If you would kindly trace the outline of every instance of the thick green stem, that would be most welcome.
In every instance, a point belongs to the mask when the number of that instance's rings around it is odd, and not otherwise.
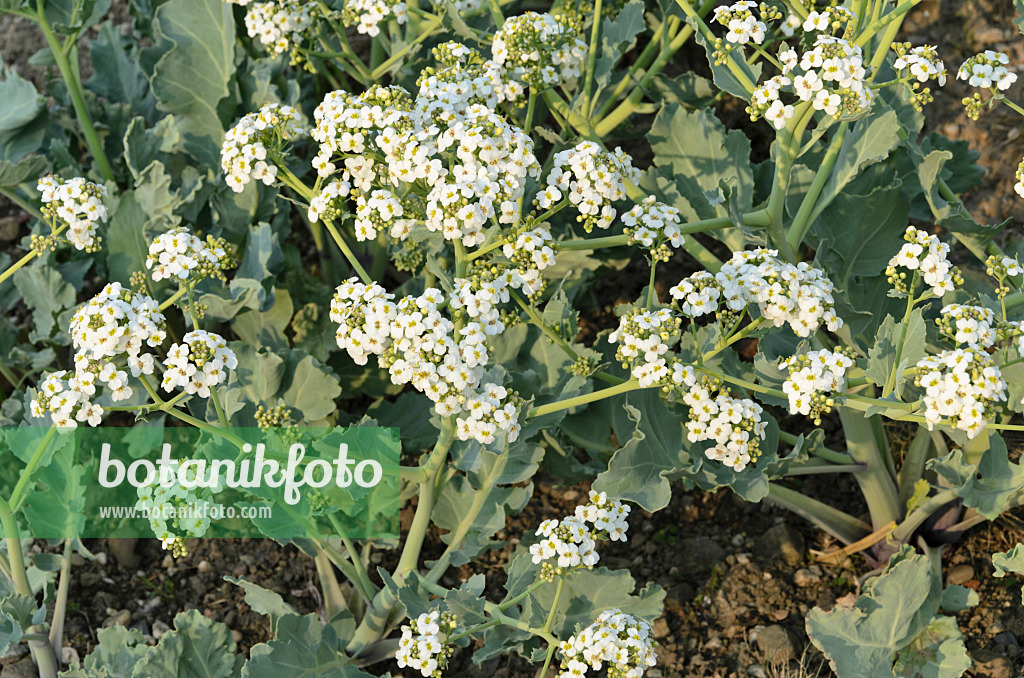
[[[407,574],[417,568],[422,547],[430,521],[435,499],[434,494],[436,477],[443,464],[454,438],[455,425],[451,418],[445,420],[440,436],[424,466],[427,473],[427,481],[421,483],[417,507],[395,574],[396,581],[402,581]]]
[[[49,636],[49,641],[55,652],[55,659],[59,663],[61,659],[58,653],[63,645],[64,627],[66,616],[68,597],[70,586],[70,576],[72,548],[72,538],[65,538],[63,556],[57,593],[54,608],[53,618]]]
[[[772,188],[767,208],[770,218],[768,229],[769,237],[773,244],[780,249],[786,260],[791,262],[795,261],[795,255],[786,238],[784,227],[785,199],[789,189],[790,176],[805,129],[813,117],[814,110],[810,102],[797,106],[794,116],[789,122],[775,148],[775,171]]]
[[[676,0],[679,6],[693,23],[709,45],[714,45],[715,37],[698,12],[694,9],[689,0]],[[739,67],[734,57],[734,53],[730,53],[726,60],[726,64],[734,78],[746,92],[749,97],[756,88],[756,84],[751,81],[746,72]]]
[[[899,521],[904,514],[900,506],[898,492],[882,455],[889,454],[889,449],[879,449],[871,421],[860,413],[841,406],[839,413],[847,443],[847,450],[854,461],[864,464],[865,468],[854,476],[864,496],[870,512],[874,529],[878,529],[894,521]]]
[[[318,548],[315,563],[323,597],[325,610],[329,619],[341,611],[347,609],[347,602],[335,576],[331,561],[325,550]]]
[[[816,172],[815,177],[796,214],[786,236],[786,242],[791,250],[796,251],[799,247],[812,223],[825,205],[818,206],[817,201],[838,157],[849,126],[849,122],[843,121],[839,126],[829,145],[827,152]]]
[[[587,64],[580,101],[585,108],[586,114],[589,119],[593,111],[594,102],[592,95],[595,68],[599,44],[603,5],[603,0],[594,0],[594,6],[592,14],[592,29]]]
[[[19,531],[16,520],[7,501],[0,497],[0,520],[7,549],[13,582],[18,593],[33,598],[33,592],[27,576]],[[29,646],[39,671],[40,678],[56,678],[58,667],[53,649],[49,639],[38,626],[32,626],[28,631],[32,634]]]
[[[566,399],[560,400],[533,408],[528,414],[529,418],[539,417],[556,412],[608,398],[642,388],[636,379],[631,379],[618,385],[605,389]]]
[[[114,172],[106,155],[88,110],[81,82],[68,61],[67,54],[50,25],[45,13],[45,5],[43,0],[37,0],[37,14],[35,19],[42,31],[62,78],[66,85],[87,146],[94,159],[100,173],[105,180],[111,182],[115,181]]]

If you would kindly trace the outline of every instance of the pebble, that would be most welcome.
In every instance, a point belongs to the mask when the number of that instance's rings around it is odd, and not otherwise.
[[[820,582],[821,578],[820,576],[815,574],[809,569],[801,568],[794,573],[794,584],[799,587],[806,588],[814,585]]]
[[[235,643],[238,643],[242,641],[243,637],[242,633],[237,630],[232,630],[232,638]]]
[[[968,564],[961,564],[950,569],[947,575],[947,585],[962,585],[974,578],[975,572],[973,567]]]
[[[131,622],[132,618],[132,614],[128,609],[124,609],[111,613],[109,617],[103,622],[102,627],[105,628],[110,627],[115,625],[119,625],[127,627]]]
[[[153,623],[152,628],[152,635],[155,639],[159,640],[164,634],[170,630],[170,628],[164,621],[158,620]]]
[[[723,646],[721,639],[717,636],[712,636],[703,646],[702,650],[712,650],[721,649]]]
[[[806,549],[803,537],[797,529],[788,523],[780,523],[771,528],[756,540],[756,553],[763,554],[767,561],[780,560],[787,565],[793,567],[802,563],[805,558]]]
[[[663,638],[669,636],[670,630],[667,621],[664,617],[660,617],[653,623],[653,634],[655,638]]]
[[[753,664],[747,668],[747,674],[752,678],[769,678],[764,668],[759,664]]]
[[[166,554],[162,560],[161,565],[164,569],[168,569],[174,566],[174,557],[170,554]]]
[[[209,573],[213,571],[213,567],[208,561],[204,559],[199,562],[197,568],[200,573]]]
[[[95,572],[83,572],[80,577],[80,583],[83,588],[91,588],[100,582],[104,576],[99,573]]]
[[[69,646],[61,647],[61,660],[64,665],[70,665],[74,663],[80,663],[80,657],[76,649]]]
[[[86,559],[81,554],[77,552],[73,552],[71,558],[71,562],[73,567],[80,567],[86,564]]]
[[[145,613],[151,613],[163,603],[162,599],[158,596],[152,598],[145,602],[142,608]]]
[[[104,566],[108,563],[107,553],[100,551],[95,554],[95,559],[97,563]]]
[[[15,659],[23,656],[29,654],[30,651],[26,644],[22,643],[12,644],[3,656],[4,659]]]
[[[775,624],[766,627],[757,635],[756,642],[768,661],[773,664],[779,664],[789,661],[795,654],[795,649],[791,638],[785,628],[779,625]]]

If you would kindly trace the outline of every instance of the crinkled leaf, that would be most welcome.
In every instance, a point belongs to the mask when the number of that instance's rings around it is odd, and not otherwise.
[[[310,422],[324,418],[337,409],[335,401],[343,392],[338,379],[329,368],[302,351],[292,350],[286,356],[287,367],[282,382],[282,389],[279,396],[288,406],[301,412],[305,421]]]
[[[720,89],[741,99],[749,101],[752,93],[752,88],[757,86],[761,76],[762,70],[761,62],[750,66],[743,58],[735,58],[741,52],[734,52],[735,67],[741,74],[742,80],[735,75],[726,64],[718,64],[713,54],[715,48],[713,43],[709,43],[700,30],[694,30],[694,37],[700,46],[704,49],[715,83]],[[693,26],[692,20],[688,18],[687,23]]]
[[[893,669],[896,676],[905,676],[909,678],[956,678],[963,675],[972,665],[955,618],[942,616],[934,618],[911,642],[900,651],[898,659]]]
[[[874,345],[869,350],[868,364],[865,373],[868,379],[879,386],[883,386],[893,370],[898,370],[896,377],[897,385],[903,381],[902,370],[907,366],[912,366],[926,354],[926,328],[920,308],[915,308],[911,314],[906,329],[900,365],[895,365],[897,347],[904,332],[902,320],[898,323],[893,320],[892,316],[887,316],[877,333]]]
[[[964,586],[956,585],[949,585],[944,589],[940,603],[940,608],[948,612],[956,613],[975,606],[980,602],[978,594],[975,590]]]
[[[657,511],[668,505],[671,497],[670,479],[693,464],[689,452],[690,444],[684,441],[682,417],[669,409],[656,390],[648,389],[626,394],[623,406],[629,419],[635,426],[631,436],[613,455],[608,464],[608,470],[598,475],[594,485],[595,490],[635,502],[648,511]]]
[[[286,288],[280,288],[273,291],[274,304],[264,312],[258,309],[245,310],[234,317],[231,324],[232,328],[241,340],[256,346],[264,346],[277,351],[286,351],[290,347],[285,331],[292,317],[294,309],[291,296]]]
[[[61,674],[61,678],[131,678],[135,667],[151,649],[145,644],[142,633],[137,629],[128,629],[120,625],[114,625],[97,631],[98,643],[81,665],[74,665],[67,671]]]
[[[76,297],[74,287],[66,281],[55,267],[42,260],[37,260],[32,264],[18,270],[13,277],[14,284],[32,313],[33,327],[29,335],[30,341],[35,342],[49,338],[56,327],[57,313],[75,305]]]
[[[76,445],[63,445],[56,450],[50,462],[38,472],[37,480],[44,486],[31,492],[26,498],[25,511],[30,534],[37,537],[79,537],[84,523],[85,492],[88,481],[85,475],[85,468],[76,462]]]
[[[879,323],[891,307],[895,313],[896,303],[886,295],[890,287],[884,274],[889,260],[902,245],[907,221],[908,201],[899,179],[895,179],[890,183],[874,183],[863,187],[860,180],[846,187],[813,223],[810,235],[816,242],[816,264],[825,270],[837,289],[838,312],[849,327],[852,336],[864,336],[869,344],[873,339]]]
[[[5,653],[10,646],[21,641],[22,636],[31,626],[41,623],[45,618],[45,609],[38,606],[33,598],[27,595],[13,594],[0,600],[0,652]]]
[[[0,72],[3,78],[0,82],[0,135],[12,133],[24,127],[33,121],[44,109],[44,100],[32,83],[8,68],[3,68]]]
[[[196,609],[177,614],[174,620],[174,629],[164,634],[157,646],[150,651],[135,668],[133,675],[137,678],[235,678],[240,676],[243,657],[235,654],[236,646],[229,628],[225,625],[207,618]]]
[[[578,626],[585,627],[592,623],[603,610],[616,608],[633,615],[651,620],[661,616],[665,592],[658,584],[649,584],[636,592],[636,582],[628,570],[610,570],[604,566],[595,569],[578,571],[565,579],[553,627],[560,638],[565,638],[572,634]],[[524,616],[531,614],[543,623],[553,604],[557,584],[551,583],[542,587],[529,597],[530,604],[524,606]]]
[[[316,614],[302,615],[289,614],[279,618],[276,637],[267,643],[254,646],[249,660],[243,668],[242,675],[246,678],[281,678],[285,676],[292,678],[355,678],[366,675],[352,665],[343,653],[343,645],[332,626],[324,626]]]
[[[923,148],[917,152],[918,166],[918,176],[926,199],[938,224],[944,228],[955,233],[979,236],[983,242],[989,240],[992,236],[1000,231],[1009,223],[1010,218],[1000,224],[988,225],[979,224],[960,201],[950,202],[941,195],[940,182],[952,174],[952,170],[946,168],[946,163],[953,159],[954,155],[950,150],[934,150],[924,155],[928,148]]]
[[[272,630],[276,628],[277,622],[283,616],[296,613],[293,607],[285,602],[280,594],[257,585],[240,577],[236,578],[225,575],[224,580],[237,585],[245,591],[245,602],[256,612],[270,617]]]
[[[131,55],[135,42],[121,33],[113,22],[107,20],[99,28],[98,34],[90,44],[90,54],[94,73],[84,84],[88,89],[112,102],[121,102],[138,106],[146,96],[149,87],[145,75],[139,67],[137,58]]]
[[[646,29],[644,17],[644,3],[640,0],[630,0],[619,12],[616,18],[603,18],[600,34],[601,42],[600,54],[595,61],[594,82],[598,92],[608,84],[610,74],[623,55],[636,44],[636,36]]]
[[[15,162],[5,161],[0,161],[0,186],[13,187],[24,182],[36,180],[46,172],[49,162],[44,156],[30,155]]]
[[[993,432],[990,436],[990,445],[984,452],[977,466],[969,463],[964,459],[962,450],[956,449],[944,458],[928,460],[927,468],[936,472],[949,482],[963,500],[966,507],[974,509],[990,520],[995,520],[1006,508],[1006,503],[1009,497],[1024,487],[1024,468],[1019,464],[1009,462],[1006,445],[1001,436]]]
[[[235,32],[232,6],[219,0],[168,0],[157,9],[154,24],[154,35],[164,52],[154,67],[151,86],[162,110],[180,117],[179,126],[185,139],[185,147],[191,155],[208,166],[216,166],[219,162],[219,147],[225,130],[217,111],[218,103],[229,94],[229,84],[235,69],[234,62]]]
[[[833,169],[820,194],[816,204],[819,211],[843,192],[844,187],[848,184],[867,166],[885,159],[900,143],[900,125],[896,113],[889,108],[883,112],[855,122],[846,134]]]
[[[1011,573],[1015,574],[1024,575],[1024,545],[1018,543],[1014,548],[1007,552],[994,553],[992,556],[992,562],[995,569],[994,576],[1001,578]],[[1024,588],[1022,587],[1021,598],[1024,604]]]
[[[106,253],[108,271],[111,280],[120,282],[127,287],[132,272],[147,270],[145,264],[148,253],[148,247],[143,226],[147,220],[146,214],[136,199],[133,191],[125,191],[111,217],[103,249]]]
[[[930,565],[924,556],[914,556],[897,563],[867,585],[852,609],[844,609],[837,606],[827,613],[816,607],[807,615],[806,628],[809,638],[828,658],[833,670],[840,676],[868,676],[872,678],[890,678],[894,675],[893,668],[898,652],[909,643],[919,630],[914,628],[913,620],[929,595],[931,586]]]
[[[751,145],[746,136],[738,130],[727,131],[724,126],[709,110],[689,110],[673,102],[661,108],[650,130],[649,137],[657,166],[663,170],[669,170],[677,185],[685,180],[693,184],[685,195],[692,196],[696,188],[701,194],[702,198],[688,200],[701,216],[714,216],[703,191],[718,192],[721,181],[735,178],[736,184],[731,196],[737,210],[744,212],[751,208],[753,196],[753,174],[750,162]],[[701,200],[707,207],[699,207]]]

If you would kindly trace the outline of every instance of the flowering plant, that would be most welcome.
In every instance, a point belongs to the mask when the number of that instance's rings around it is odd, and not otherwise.
[[[19,258],[0,254],[0,302],[32,321],[3,320],[0,335],[18,347],[1,366],[3,450],[17,460],[18,482],[0,505],[5,544],[0,605],[0,647],[24,639],[45,677],[58,674],[72,550],[88,554],[81,540],[67,535],[51,623],[37,600],[19,537],[39,524],[41,504],[49,524],[70,524],[85,487],[46,475],[54,441],[68,428],[148,421],[230,438],[232,426],[282,430],[335,425],[401,428],[401,495],[411,519],[400,541],[333,534],[290,542],[313,559],[322,587],[323,615],[300,615],[282,599],[240,579],[254,608],[269,615],[278,637],[239,659],[223,625],[194,614],[179,615],[175,635],[151,648],[109,632],[73,676],[115,673],[113,648],[124,646],[142,676],[157,664],[185,676],[187,661],[219,676],[271,676],[287,669],[344,677],[380,673],[385,661],[424,676],[440,676],[461,651],[478,663],[513,650],[562,678],[597,674],[638,678],[658,661],[653,626],[665,594],[601,563],[602,541],[625,541],[640,509],[656,513],[681,489],[723,490],[792,510],[880,568],[851,610],[808,615],[807,632],[840,675],[961,675],[969,665],[950,595],[932,584],[945,535],[932,518],[953,511],[955,534],[1024,502],[1024,474],[999,435],[1024,408],[1021,264],[961,203],[973,158],[943,136],[921,137],[922,111],[948,76],[937,47],[894,41],[914,1],[677,3],[653,9],[639,0],[521,11],[504,2],[277,1],[169,0],[135,23],[152,47],[144,50],[104,23],[94,47],[97,75],[84,83],[68,58],[82,33],[100,20],[99,4],[41,1],[0,8],[38,23],[66,87],[67,102],[47,110],[32,85],[10,72],[0,86],[26,112],[0,139],[0,191],[34,217]],[[587,501],[568,516],[540,519],[509,546],[495,538],[531,501],[534,477],[558,463],[591,483]],[[988,51],[962,63],[956,76],[982,91],[963,102],[973,117],[1009,99],[1016,78],[1005,55]],[[868,508],[867,520],[797,491],[788,478],[813,474],[851,474]],[[581,324],[596,278],[639,267],[643,276],[610,322]],[[752,167],[750,139],[720,122],[707,105],[718,96],[741,99],[751,122],[771,135],[770,160]],[[211,528],[208,520],[151,520],[153,535],[176,556]],[[210,504],[215,492],[145,485],[138,490],[138,508]],[[457,582],[450,572],[503,548],[504,573],[487,588],[482,574]],[[690,72],[671,79],[666,68],[690,42],[705,56],[709,80]],[[918,433],[898,465],[883,422],[913,422]],[[50,427],[32,451],[18,448],[19,430]],[[305,507],[333,518],[341,508],[322,492]],[[214,639],[182,655],[181,636]],[[841,432],[828,440],[818,426],[837,418]]]

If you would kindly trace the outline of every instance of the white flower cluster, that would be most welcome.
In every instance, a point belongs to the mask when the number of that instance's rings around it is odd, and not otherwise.
[[[620,318],[619,327],[609,335],[608,342],[617,344],[616,355],[626,369],[631,367],[631,375],[638,380],[641,387],[647,388],[666,381],[670,375],[670,369],[665,360],[671,344],[677,340],[680,332],[680,319],[674,315],[670,309],[662,308],[655,311],[636,308],[631,310]]]
[[[696,318],[707,314],[716,313],[719,309],[719,300],[722,295],[722,286],[713,273],[706,271],[699,271],[685,278],[669,290],[671,297],[678,302],[682,313],[692,318]]]
[[[480,324],[486,335],[498,335],[506,329],[499,306],[511,300],[509,290],[522,285],[522,281],[517,281],[513,272],[509,271],[490,280],[478,275],[467,279],[459,278],[454,279],[455,289],[450,302],[451,308],[463,310],[473,320]]]
[[[388,189],[376,189],[367,194],[360,191],[356,196],[356,206],[354,228],[357,241],[367,241],[376,239],[379,229],[383,229],[390,225],[389,233],[393,237],[400,240],[408,236],[411,231],[413,220],[402,218],[405,212],[402,202]]]
[[[106,284],[102,291],[75,312],[71,320],[69,330],[76,352],[76,363],[84,364],[89,361],[107,362],[126,354],[134,376],[141,373],[152,374],[152,355],[139,355],[144,343],[150,347],[157,347],[166,339],[165,318],[154,299],[122,287],[119,282]]]
[[[304,132],[299,112],[287,105],[268,104],[255,113],[247,114],[232,128],[225,135],[221,151],[221,165],[227,185],[235,192],[241,192],[252,178],[270,186],[276,179],[277,167],[267,162],[268,154],[279,151],[283,143]]]
[[[223,383],[227,377],[227,369],[234,369],[237,365],[237,357],[220,335],[202,330],[194,330],[184,335],[181,343],[176,343],[172,345],[164,362],[165,370],[163,377],[162,386],[168,392],[182,386],[186,393],[198,395],[205,398],[210,396],[211,388]]]
[[[330,317],[339,327],[336,336],[339,346],[347,351],[357,364],[366,364],[369,355],[379,355],[378,364],[389,371],[393,384],[410,383],[434,402],[436,411],[443,416],[466,415],[457,418],[457,433],[460,439],[474,438],[484,444],[492,443],[501,430],[509,442],[515,441],[519,434],[518,409],[523,399],[498,384],[482,382],[489,357],[485,331],[479,322],[470,322],[460,329],[438,309],[445,301],[443,293],[431,287],[418,297],[406,297],[394,303],[394,296],[377,284],[366,285],[353,278],[338,287],[332,301]]]
[[[424,678],[440,678],[453,651],[447,643],[447,638],[457,627],[457,618],[453,613],[434,610],[420,615],[408,625],[402,625],[402,634],[395,657],[399,668],[410,668],[419,671]]]
[[[146,263],[147,268],[152,270],[153,281],[173,278],[180,283],[190,279],[197,280],[221,270],[228,264],[228,258],[222,242],[214,241],[211,237],[205,242],[189,232],[185,226],[179,226],[155,238],[149,248]]]
[[[608,678],[641,678],[647,669],[657,664],[656,649],[657,643],[653,636],[653,630],[649,621],[614,609],[610,609],[601,613],[597,620],[577,634],[562,642],[560,646],[562,657],[560,678],[583,678],[590,668],[597,672],[605,668]]]
[[[1003,380],[999,369],[989,354],[982,350],[970,348],[942,352],[934,356],[928,356],[917,362],[918,375],[915,383],[925,389],[924,401],[926,424],[930,430],[944,418],[948,418],[950,426],[966,432],[969,438],[973,438],[984,430],[986,422],[986,414],[996,403],[1007,400],[1007,384]]]
[[[757,304],[763,317],[778,327],[788,323],[793,331],[800,337],[807,337],[824,324],[829,331],[837,331],[844,323],[836,314],[834,307],[834,286],[821,270],[802,262],[795,265],[779,260],[777,250],[759,249],[736,252],[715,276],[721,285],[724,304],[730,311],[739,312],[752,302]]]
[[[268,2],[257,2],[247,9],[244,21],[249,36],[258,40],[275,55],[290,52],[298,47],[313,24],[317,3],[309,0],[275,0]]]
[[[137,488],[138,499],[134,509],[147,515],[153,532],[166,550],[183,550],[184,540],[190,537],[203,537],[211,525],[211,517],[216,511],[212,508],[218,505],[198,496],[195,487],[187,488],[176,481],[168,485],[161,483],[161,476],[172,471],[176,480],[179,469],[169,469],[166,473],[161,466],[160,473],[154,479],[152,484]],[[186,482],[195,483],[198,475],[197,466],[193,465],[186,468],[184,475]]]
[[[986,260],[986,274],[996,280],[997,284],[995,290],[996,298],[1003,299],[1012,291],[1007,279],[1015,277],[1024,273],[1024,268],[1017,259],[1000,255],[990,255]],[[1018,170],[1018,176],[1024,171],[1024,162]]]
[[[314,126],[310,134],[319,147],[312,161],[312,165],[320,177],[327,178],[338,169],[333,161],[335,154],[352,155],[345,159],[343,181],[350,187],[354,185],[366,191],[370,190],[370,183],[375,176],[373,169],[374,159],[360,156],[367,151],[380,150],[367,146],[380,134],[406,118],[411,110],[412,99],[403,88],[374,85],[363,93],[355,95],[339,90],[327,94],[314,111]],[[392,129],[391,134],[384,134],[384,140],[398,133]]]
[[[760,440],[766,438],[766,425],[760,418],[764,408],[751,399],[733,397],[724,390],[715,397],[711,394],[720,388],[720,383],[707,377],[698,379],[692,367],[679,367],[672,378],[680,387],[686,389],[682,400],[691,408],[687,425],[689,442],[713,441],[715,445],[704,452],[709,459],[721,462],[739,473],[760,456]]]
[[[371,37],[376,36],[380,33],[380,25],[384,22],[392,20],[399,24],[404,24],[408,19],[406,3],[400,0],[346,0],[341,15],[344,26],[355,26],[358,33],[367,35]]]
[[[751,41],[759,45],[764,42],[767,25],[754,14],[753,10],[757,7],[757,3],[750,0],[742,0],[731,5],[715,7],[713,20],[728,28],[728,32],[725,37],[726,41],[733,44],[744,45]]]
[[[106,188],[79,177],[64,181],[56,175],[47,175],[38,180],[37,189],[41,194],[44,214],[60,220],[68,225],[66,237],[76,249],[92,251],[98,246],[99,240],[96,235],[97,222],[106,222],[108,214],[102,199],[107,195]]]
[[[596,551],[596,540],[603,539],[626,542],[630,507],[617,499],[608,497],[606,493],[590,491],[588,504],[577,506],[574,515],[558,520],[550,519],[542,522],[535,534],[543,539],[529,548],[534,564],[542,564],[541,577],[550,581],[556,576],[561,576],[582,568],[591,568],[601,560]]]
[[[651,251],[652,258],[656,261],[667,261],[671,256],[671,248],[680,248],[685,240],[680,231],[681,220],[678,209],[657,201],[655,196],[650,196],[622,216],[621,220],[625,226],[624,233],[630,237],[629,244],[639,244]]]
[[[993,346],[997,340],[997,335],[993,327],[996,323],[996,317],[992,310],[985,307],[955,304],[950,304],[943,307],[936,322],[941,332],[958,344],[964,344],[974,349],[983,349]]]
[[[351,191],[351,183],[345,180],[333,180],[325,185],[319,194],[310,200],[307,216],[311,223],[317,223],[321,218],[334,219],[341,213],[340,201],[349,195]]]
[[[910,47],[907,43],[901,44],[897,43],[892,46],[897,52],[897,58],[894,63],[894,68],[898,71],[909,70],[910,75],[915,78],[918,82],[923,83],[934,78],[941,87],[946,84],[947,72],[943,63],[939,57],[936,47],[927,45],[914,47]]]
[[[972,57],[962,64],[956,77],[961,80],[966,80],[971,86],[991,89],[1006,90],[1016,81],[1018,76],[1005,67],[1010,61],[1006,54],[989,50]]]
[[[95,395],[98,384],[105,384],[114,402],[130,398],[134,391],[128,384],[128,374],[114,363],[124,356],[131,375],[152,374],[154,370],[153,355],[141,352],[144,344],[153,347],[160,345],[166,337],[165,320],[155,300],[127,289],[116,282],[107,284],[101,292],[77,310],[71,320],[69,330],[75,350],[75,372],[66,378],[67,371],[50,374],[40,386],[38,397],[31,402],[31,411],[35,417],[42,417],[49,413],[54,423],[61,427],[75,427],[79,421],[94,426],[100,425],[103,411],[101,406],[90,403],[90,398]]]
[[[611,203],[626,198],[624,181],[638,181],[640,173],[632,165],[631,158],[619,148],[612,152],[604,151],[596,142],[584,141],[574,147],[559,152],[554,156],[553,166],[546,179],[546,187],[537,197],[537,205],[545,210],[566,198],[577,208],[583,219],[584,228],[589,232],[596,226],[603,229],[609,229],[617,214]]]
[[[504,79],[512,79],[528,87],[542,88],[569,83],[579,76],[589,46],[579,37],[580,29],[569,16],[527,12],[505,20],[492,43],[492,61],[503,70]]]
[[[835,352],[824,349],[780,360],[780,366],[788,369],[789,374],[781,389],[788,395],[790,413],[812,416],[816,424],[820,424],[821,414],[829,412],[834,404],[832,397],[827,395],[845,389],[845,373],[854,363],[852,356],[840,349]]]
[[[1024,160],[1022,160],[1017,169],[1015,175],[1016,182],[1014,186],[1014,190],[1020,197],[1024,198]]]
[[[89,371],[77,372],[66,378],[68,371],[59,371],[50,374],[40,383],[36,397],[30,402],[30,409],[34,417],[41,418],[49,414],[54,425],[60,428],[77,428],[78,422],[87,423],[92,426],[99,426],[102,421],[103,408],[99,405],[90,402],[90,397],[96,394],[94,373]]]
[[[906,241],[899,253],[890,260],[886,271],[889,281],[897,291],[911,294],[915,291],[907,287],[905,280],[906,274],[897,272],[897,266],[916,272],[922,277],[925,284],[930,287],[935,295],[940,297],[947,292],[953,291],[956,285],[962,285],[963,281],[957,268],[952,265],[946,257],[950,249],[949,245],[940,241],[938,237],[909,225],[904,236]]]
[[[502,80],[500,67],[492,61],[485,61],[479,52],[455,41],[449,41],[440,44],[432,50],[437,66],[424,68],[417,80],[418,92],[417,110],[426,116],[452,121],[463,114],[467,107],[478,103],[494,110],[503,100],[514,101],[522,94],[523,84],[513,80]]]
[[[777,56],[782,66],[782,73],[766,81],[754,91],[751,105],[747,110],[753,121],[763,116],[779,130],[785,127],[786,121],[795,115],[795,108],[781,100],[782,91],[792,91],[801,102],[812,102],[813,108],[834,116],[859,113],[869,108],[873,100],[873,92],[865,83],[866,71],[863,64],[863,52],[859,46],[842,38],[819,34],[812,49],[799,56],[796,50],[784,46]]]

